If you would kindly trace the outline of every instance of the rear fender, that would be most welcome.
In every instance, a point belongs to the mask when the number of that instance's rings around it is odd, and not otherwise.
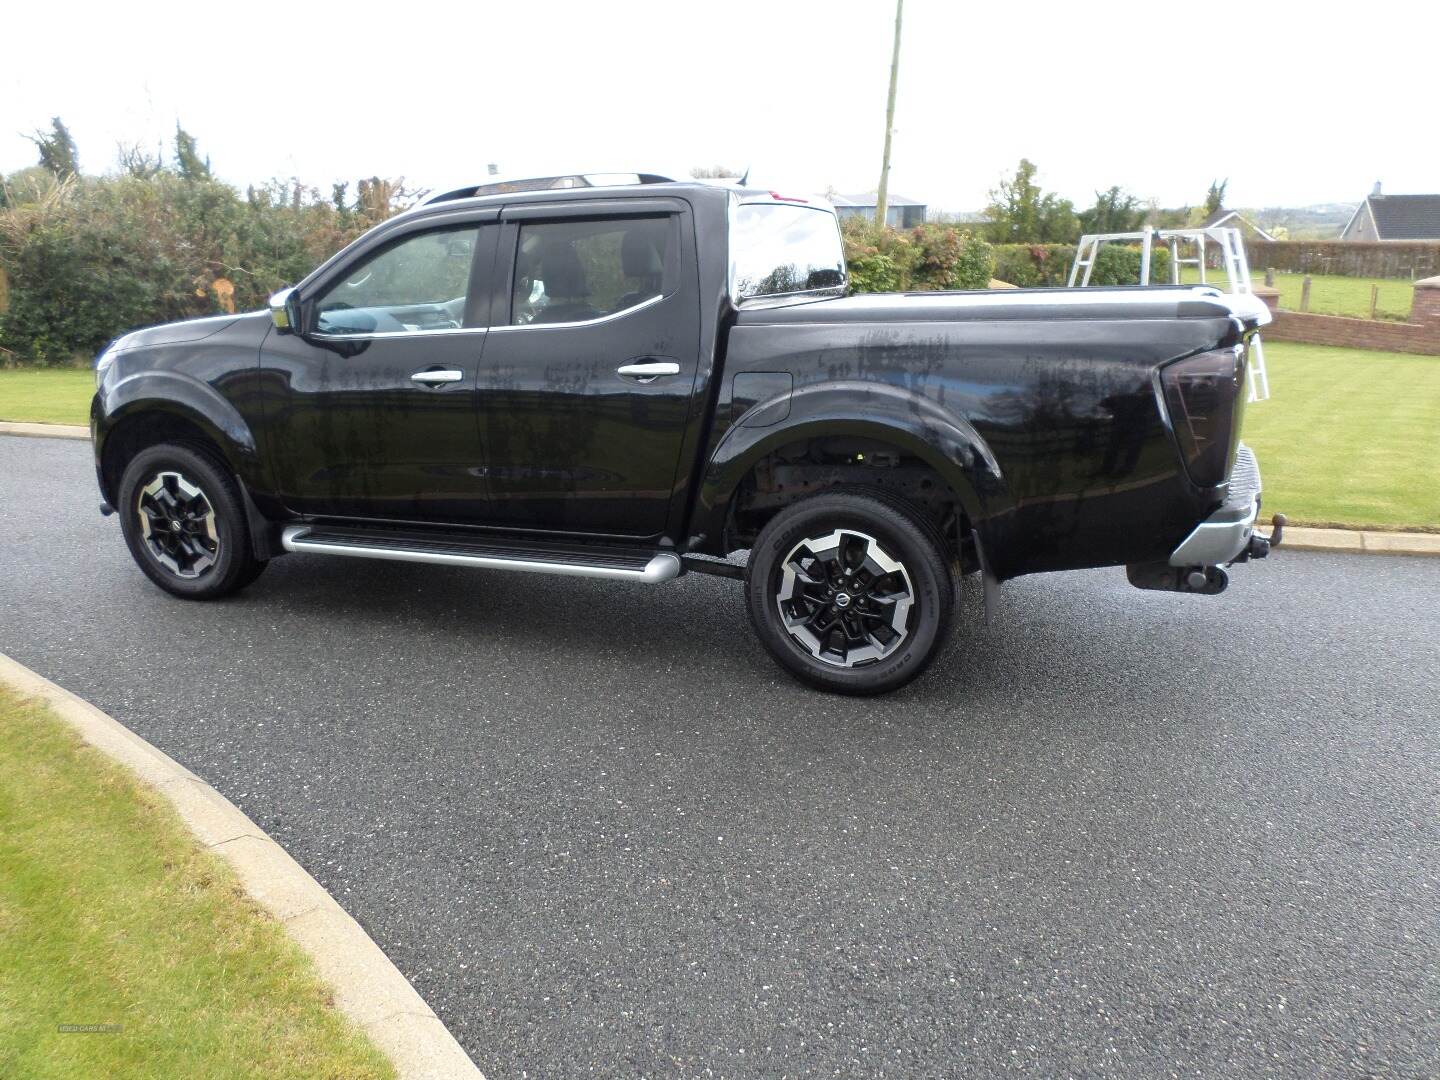
[[[922,395],[880,383],[850,380],[803,387],[792,393],[788,417],[779,425],[756,427],[735,424],[725,432],[705,468],[690,532],[707,536],[708,545],[719,545],[739,485],[761,459],[787,444],[812,438],[852,435],[884,442],[931,465],[951,489],[975,529],[984,532],[988,510],[1006,490],[998,463],[983,439],[967,421]]]

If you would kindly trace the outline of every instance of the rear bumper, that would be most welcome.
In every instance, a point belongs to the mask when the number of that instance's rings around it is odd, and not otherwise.
[[[1222,506],[1196,527],[1170,555],[1169,565],[1176,568],[1221,566],[1234,561],[1249,548],[1261,502],[1261,477],[1255,454],[1242,442],[1238,448],[1226,498]]]

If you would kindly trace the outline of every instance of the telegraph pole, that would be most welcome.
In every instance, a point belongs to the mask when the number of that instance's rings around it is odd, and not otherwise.
[[[896,0],[896,9],[894,39],[886,114],[886,124],[883,150],[882,167],[877,194],[876,223],[882,227],[886,224],[888,193],[888,183],[900,47],[903,6],[903,0]]]

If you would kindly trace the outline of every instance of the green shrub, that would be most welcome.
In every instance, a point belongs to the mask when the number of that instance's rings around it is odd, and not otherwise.
[[[1090,279],[1090,285],[1140,285],[1141,247],[1108,243],[1101,246]],[[1168,249],[1152,245],[1150,271],[1150,281],[1142,284],[1170,284],[1170,255]]]
[[[883,228],[863,219],[852,218],[845,222],[843,228],[847,266],[854,292],[920,291],[954,289],[981,289],[986,287],[992,275],[993,261],[990,245],[966,230],[950,225],[932,223],[905,230]]]
[[[994,276],[1004,282],[1026,288],[1062,286],[1066,284],[1075,253],[1074,245],[1054,244],[1002,244],[993,246],[995,262]]]
[[[995,278],[1020,287],[1055,287],[1067,285],[1076,253],[1074,245],[995,245]],[[1141,251],[1139,247],[1108,243],[1102,246],[1091,276],[1090,285],[1139,285]],[[1157,245],[1152,247],[1150,284],[1170,284],[1170,258],[1168,249]]]
[[[8,303],[0,309],[0,347],[20,360],[63,365],[92,355],[113,337],[139,326],[227,311],[261,308],[272,291],[299,280],[325,257],[397,209],[399,186],[385,181],[364,181],[354,207],[294,183],[275,182],[242,195],[228,185],[200,175],[187,179],[168,169],[147,175],[57,178],[40,170],[26,170],[9,178],[0,207],[0,273],[8,283]]]
[[[878,251],[857,256],[847,261],[851,284],[854,292],[892,292],[899,291],[901,287],[901,277],[900,270],[893,258]]]

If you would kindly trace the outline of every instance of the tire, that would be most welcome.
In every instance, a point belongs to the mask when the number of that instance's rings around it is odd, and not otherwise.
[[[922,673],[948,631],[956,591],[943,541],[932,524],[907,503],[887,493],[858,489],[838,489],[814,495],[779,512],[762,530],[752,548],[746,582],[747,605],[754,630],[776,661],[804,682],[828,692],[870,696],[896,689]]]
[[[226,467],[205,450],[190,444],[162,444],[142,450],[128,464],[119,483],[117,509],[127,546],[140,569],[158,586],[177,597],[195,600],[215,599],[237,591],[255,579],[267,564],[254,557],[244,507],[236,480]]]

